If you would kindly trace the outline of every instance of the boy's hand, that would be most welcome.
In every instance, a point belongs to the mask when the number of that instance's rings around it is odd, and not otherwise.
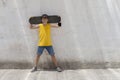
[[[30,24],[30,29],[35,29],[39,28],[39,25]]]
[[[58,24],[58,25],[60,28],[62,24],[61,23],[60,21]]]
[[[56,28],[62,27],[60,26],[62,25],[61,22],[57,22],[59,23],[51,24],[51,27]]]
[[[31,25],[33,24],[30,24],[30,28],[31,30],[33,26]]]

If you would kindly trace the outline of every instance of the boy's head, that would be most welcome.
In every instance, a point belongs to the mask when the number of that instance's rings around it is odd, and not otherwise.
[[[42,17],[42,23],[46,24],[47,22],[48,24],[48,15],[47,14],[43,14]]]

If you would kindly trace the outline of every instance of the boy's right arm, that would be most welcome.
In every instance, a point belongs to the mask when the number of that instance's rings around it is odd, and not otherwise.
[[[30,29],[38,29],[39,27],[39,25],[31,24],[30,25]]]

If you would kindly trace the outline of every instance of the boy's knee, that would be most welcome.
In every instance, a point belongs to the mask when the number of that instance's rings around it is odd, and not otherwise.
[[[56,55],[54,54],[50,54],[51,57],[54,57]]]
[[[42,55],[38,54],[37,53],[37,57],[40,57]]]
[[[53,53],[49,53],[49,55],[54,56],[55,55],[54,51]]]
[[[56,55],[54,54],[50,54],[51,57],[54,57]]]

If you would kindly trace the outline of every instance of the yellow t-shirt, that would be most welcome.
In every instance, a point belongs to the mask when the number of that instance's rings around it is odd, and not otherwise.
[[[48,24],[44,26],[43,24],[39,24],[38,35],[39,39],[38,40],[38,46],[51,46],[52,45],[51,38],[51,28],[49,22]]]

